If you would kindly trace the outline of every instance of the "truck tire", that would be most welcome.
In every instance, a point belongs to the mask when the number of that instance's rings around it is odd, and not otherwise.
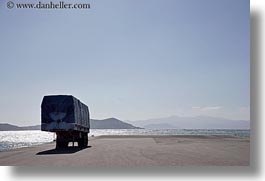
[[[61,139],[57,139],[56,142],[56,149],[63,149],[68,147],[68,141],[63,140]]]
[[[78,146],[79,148],[83,148],[84,146],[84,138],[79,138],[78,141]]]
[[[88,137],[87,133],[82,133],[81,136],[82,137],[78,139],[78,146],[79,148],[83,148],[87,147],[88,141]]]
[[[57,133],[56,145],[56,149],[63,149],[68,147],[68,145],[69,141],[68,141],[63,133]]]
[[[88,143],[88,137],[87,133],[85,133],[84,140],[84,147],[87,147]]]

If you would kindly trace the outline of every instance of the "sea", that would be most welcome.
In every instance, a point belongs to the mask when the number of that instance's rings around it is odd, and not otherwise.
[[[250,137],[250,130],[243,130],[221,129],[91,129],[89,135],[89,136],[112,135],[227,135],[243,137]],[[55,133],[46,132],[37,130],[32,131],[0,131],[0,151],[4,151],[14,149],[25,147],[30,147],[47,143],[53,142],[56,138]]]

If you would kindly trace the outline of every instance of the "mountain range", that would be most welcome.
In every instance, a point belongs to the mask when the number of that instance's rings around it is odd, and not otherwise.
[[[140,127],[136,127],[131,124],[127,123],[115,118],[110,118],[106,119],[100,120],[91,119],[90,122],[90,128],[93,129],[137,129]]]
[[[136,129],[140,127],[136,127],[128,123],[122,121],[115,118],[109,118],[107,119],[99,120],[91,119],[90,122],[90,128],[93,129]],[[29,126],[21,127],[5,123],[0,123],[0,131],[11,131],[28,130],[40,130],[42,126],[38,125],[34,126]]]
[[[141,128],[150,129],[250,129],[250,121],[246,120],[232,120],[224,118],[204,116],[190,117],[169,116],[171,117],[149,119],[145,120],[133,121],[127,121],[125,122],[115,118],[110,118],[101,120],[91,119],[90,124],[91,129],[137,129]],[[21,127],[5,123],[3,124],[0,123],[0,131],[23,130],[40,130],[40,125],[32,126]]]
[[[13,131],[28,130],[40,130],[40,125],[33,126],[29,126],[21,127],[5,123],[0,123],[0,131]]]
[[[250,121],[246,120],[233,120],[224,118],[216,117],[205,116],[187,117],[173,116],[169,116],[171,117],[159,118],[151,119],[136,121],[127,121],[130,123],[136,126],[149,129],[250,129]]]

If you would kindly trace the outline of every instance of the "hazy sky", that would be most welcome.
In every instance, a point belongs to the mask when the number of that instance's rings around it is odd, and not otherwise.
[[[90,10],[51,10],[7,9],[5,0],[0,2],[0,84],[0,121],[20,125],[40,124],[40,106],[43,96],[49,94],[72,94],[89,106],[92,118],[99,118],[116,117],[123,120],[138,120],[175,115],[186,116],[204,115],[224,117],[234,119],[249,119],[250,93],[250,73],[249,0],[96,0],[78,1],[92,4]],[[50,2],[47,0],[41,2]]]

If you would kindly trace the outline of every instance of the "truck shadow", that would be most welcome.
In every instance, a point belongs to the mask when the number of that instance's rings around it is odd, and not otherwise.
[[[88,146],[83,148],[75,147],[70,147],[62,149],[53,149],[42,151],[37,153],[36,155],[43,155],[58,154],[72,154],[83,150],[89,148],[93,147],[92,146]]]

